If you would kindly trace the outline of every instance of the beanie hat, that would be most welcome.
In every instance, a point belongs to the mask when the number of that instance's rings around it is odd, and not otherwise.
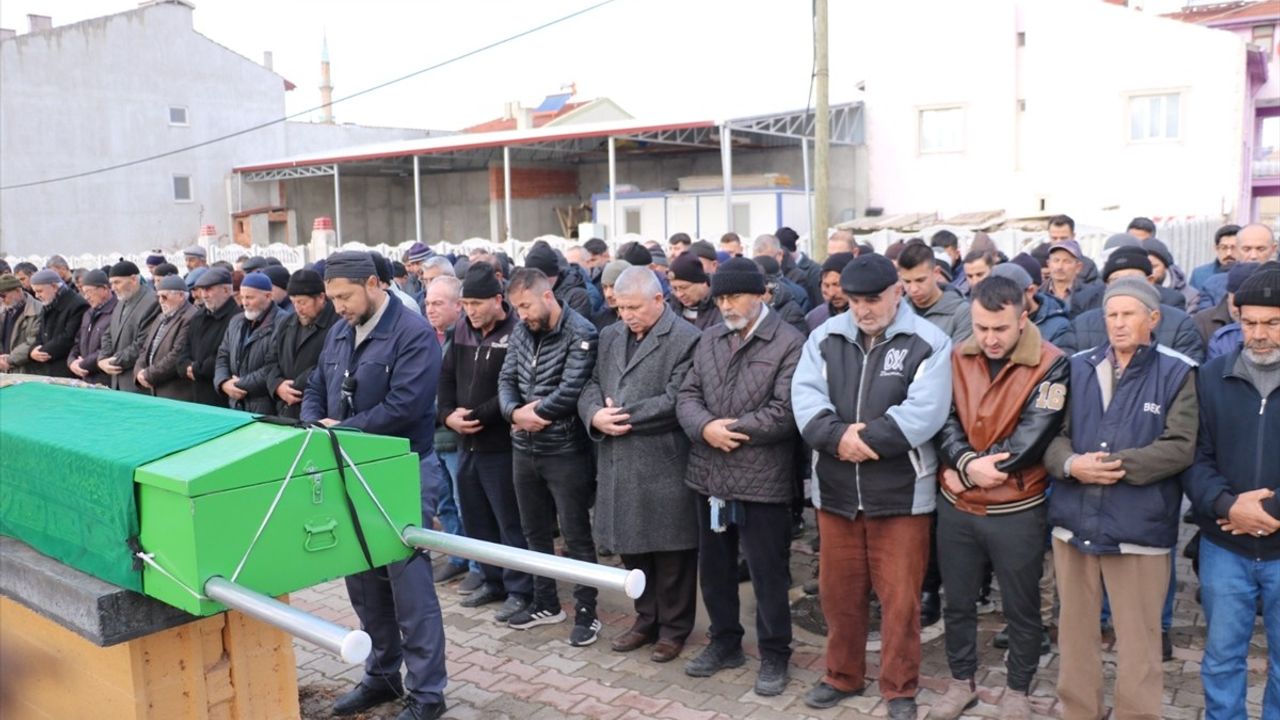
[[[1027,253],[1023,252],[1016,255],[1010,260],[1010,264],[1015,264],[1022,268],[1027,274],[1033,284],[1040,285],[1043,279],[1043,266],[1036,258]]]
[[[193,287],[204,288],[227,284],[233,284],[233,279],[232,274],[220,267],[213,267],[198,278]]]
[[[774,235],[784,249],[790,252],[796,252],[799,235],[796,231],[789,227],[784,226],[776,230]]]
[[[779,264],[775,257],[764,255],[753,258],[753,260],[767,278],[779,275],[781,271]]]
[[[1002,277],[1013,281],[1020,291],[1025,291],[1032,283],[1032,279],[1029,273],[1020,265],[1013,262],[997,264],[991,271],[991,276],[996,277]]]
[[[140,271],[136,264],[130,261],[123,259],[112,265],[109,273],[110,277],[126,277],[139,275]]]
[[[1126,269],[1134,269],[1141,270],[1144,275],[1151,275],[1153,271],[1152,264],[1146,250],[1139,246],[1123,246],[1115,250],[1106,261],[1102,273],[1102,277],[1104,284],[1114,272]]]
[[[824,275],[830,272],[841,273],[846,266],[856,257],[850,252],[839,252],[831,255],[824,261],[821,267],[821,273]]]
[[[288,270],[282,266],[273,265],[269,265],[260,272],[266,275],[274,286],[287,291],[290,279],[290,274]]]
[[[900,280],[893,262],[883,255],[872,255],[860,255],[847,264],[841,273],[841,287],[844,292],[851,295],[873,296],[878,295]]]
[[[525,256],[524,266],[528,268],[535,268],[541,271],[550,278],[559,274],[560,270],[559,261],[553,249],[543,241],[534,244]],[[648,257],[648,251],[644,250],[646,257]]]
[[[1229,294],[1233,294],[1237,292],[1246,280],[1254,274],[1260,267],[1260,263],[1250,262],[1234,264],[1228,271],[1226,289]]]
[[[461,289],[463,298],[472,299],[490,299],[503,293],[503,288],[492,265],[486,262],[476,262],[468,267],[464,276]]]
[[[162,254],[152,253],[147,256],[144,263],[149,267],[153,267],[166,262],[165,258]]]
[[[1160,299],[1159,294],[1155,287],[1144,279],[1132,278],[1121,278],[1108,285],[1104,297],[1103,303],[1104,309],[1107,302],[1114,297],[1121,296],[1133,297],[1143,303],[1150,311],[1160,310]]]
[[[29,281],[31,285],[61,285],[63,281],[56,271],[47,268],[38,271],[31,276]]]
[[[435,254],[425,243],[419,242],[414,242],[404,254],[403,258],[405,263],[424,261]]]
[[[1234,294],[1235,303],[1239,308],[1247,305],[1254,306],[1280,307],[1280,269],[1272,269],[1268,268],[1257,271],[1248,278]]]
[[[710,280],[703,267],[701,259],[689,253],[683,253],[671,262],[670,268],[675,280],[693,283],[708,284]]]
[[[711,278],[711,292],[713,296],[719,296],[737,294],[747,294],[762,295],[766,292],[764,275],[754,261],[744,258],[736,257],[728,260],[722,264]]]
[[[156,290],[161,291],[180,291],[185,293],[187,290],[186,282],[180,277],[176,275],[169,275],[161,278],[157,284]]]
[[[21,281],[13,273],[5,273],[0,276],[0,293],[7,292],[18,289],[22,287]]]
[[[1175,264],[1171,252],[1165,243],[1156,238],[1152,237],[1140,243],[1149,255],[1154,255],[1159,258],[1166,268],[1171,267]]]
[[[263,272],[253,272],[245,275],[240,286],[242,288],[250,288],[266,292],[272,291],[272,282]]]
[[[688,252],[702,259],[713,261],[717,261],[717,255],[716,250],[712,244],[705,240],[698,240],[690,245]]]
[[[98,269],[92,269],[87,271],[81,276],[79,284],[82,287],[108,287],[110,283],[107,274]]]
[[[613,286],[622,272],[634,266],[626,260],[613,260],[606,264],[601,274],[601,285],[608,287]],[[689,254],[684,252],[681,257]]]
[[[372,257],[368,252],[356,251],[342,251],[330,255],[325,261],[324,277],[326,281],[338,278],[347,279],[363,284],[369,277],[378,275]]]
[[[1114,250],[1123,247],[1129,247],[1133,246],[1138,247],[1142,246],[1141,242],[1133,236],[1126,233],[1117,233],[1108,237],[1103,246],[1103,251]]]
[[[653,263],[653,255],[647,248],[636,242],[629,242],[620,249],[619,257],[633,265],[640,266],[647,266]]]
[[[312,296],[324,294],[323,278],[316,271],[303,268],[295,272],[289,277],[286,287],[286,291],[289,296]]]
[[[369,255],[374,265],[376,275],[380,283],[389,285],[392,281],[392,269],[389,261],[377,251],[370,251]]]
[[[649,248],[653,264],[654,263],[664,267],[669,267],[669,260],[665,252],[659,247]]]

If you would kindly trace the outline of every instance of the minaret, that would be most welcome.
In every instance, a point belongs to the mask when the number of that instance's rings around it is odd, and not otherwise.
[[[332,87],[330,75],[330,65],[326,33],[323,39],[321,61],[321,78],[322,82],[319,89],[322,106],[322,112],[321,121],[326,124],[335,124],[331,105],[332,101]]]

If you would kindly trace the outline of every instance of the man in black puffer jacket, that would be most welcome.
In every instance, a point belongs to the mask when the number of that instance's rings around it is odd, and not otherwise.
[[[530,550],[553,554],[553,529],[557,516],[569,558],[594,563],[596,554],[589,517],[594,476],[586,432],[577,414],[577,402],[594,368],[597,334],[593,325],[573,308],[561,305],[553,294],[551,282],[541,270],[529,266],[513,273],[508,286],[508,299],[521,321],[513,333],[499,378],[499,400],[503,418],[512,424],[513,474],[522,527]],[[554,579],[539,577],[535,578],[533,604],[511,617],[508,624],[517,630],[564,621]],[[574,591],[576,610],[569,643],[578,647],[596,641],[601,625],[596,615],[596,588],[578,584]]]

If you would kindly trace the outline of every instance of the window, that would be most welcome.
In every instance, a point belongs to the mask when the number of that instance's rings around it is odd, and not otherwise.
[[[919,111],[919,150],[920,154],[929,153],[959,152],[963,151],[964,130],[964,116],[962,107],[948,107],[944,108],[923,109]]]
[[[187,126],[189,125],[187,108],[182,106],[169,106],[169,124],[173,126]]]
[[[191,202],[193,198],[192,195],[191,176],[187,175],[176,175],[172,176],[173,195],[175,202]]]
[[[1129,98],[1129,140],[1135,142],[1169,140],[1177,140],[1180,136],[1180,93],[1169,93],[1167,94],[1136,95]]]
[[[624,208],[624,232],[628,234],[641,234],[641,208]]]
[[[735,203],[732,204],[732,212],[733,224],[732,231],[744,236],[750,235],[750,203]]]
[[[1262,51],[1269,61],[1274,53],[1275,29],[1275,25],[1260,25],[1252,27],[1252,44]]]

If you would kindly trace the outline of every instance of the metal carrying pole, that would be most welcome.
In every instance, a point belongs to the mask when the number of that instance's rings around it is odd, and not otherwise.
[[[646,576],[640,569],[627,570],[503,545],[416,527],[408,527],[401,533],[405,542],[419,548],[524,572],[539,576],[621,592],[627,597],[633,599],[640,597],[646,585]]]
[[[308,641],[339,656],[345,661],[353,664],[362,663],[371,651],[371,637],[362,630],[352,630],[311,615],[291,606],[222,578],[214,576],[205,583],[204,594],[214,601]]]

